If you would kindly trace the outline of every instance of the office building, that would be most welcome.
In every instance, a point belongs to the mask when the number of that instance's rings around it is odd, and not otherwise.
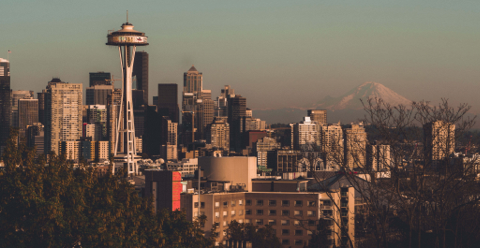
[[[89,75],[89,87],[92,87],[98,85],[113,85],[111,79],[111,74],[108,72],[90,72]]]
[[[80,138],[82,133],[82,117],[83,113],[82,96],[82,84],[72,84],[61,82],[59,79],[50,81],[45,98],[45,153],[52,151],[59,155],[60,149],[60,142],[67,141],[74,141]]]
[[[267,155],[269,151],[274,151],[281,148],[281,144],[280,143],[276,141],[276,139],[269,137],[265,137],[258,139],[254,146],[254,150],[256,151],[257,161],[257,165],[260,167],[267,167],[267,162],[268,160]]]
[[[43,89],[42,92],[38,92],[37,94],[38,102],[38,114],[39,122],[43,124],[44,124],[45,112],[45,95],[47,91],[46,89]]]
[[[36,148],[36,152],[35,156],[36,158],[40,155],[45,153],[44,148],[44,126],[40,123],[33,123],[32,125],[28,125],[26,131],[27,146],[30,147],[34,147]]]
[[[157,107],[157,112],[162,116],[169,116],[172,121],[179,124],[179,117],[178,94],[178,84],[158,84],[158,96],[156,104],[154,103]]]
[[[163,171],[156,169],[148,169],[144,171],[145,177],[145,197],[152,197],[153,204],[155,212],[159,212],[163,209],[167,209],[169,212],[177,210],[180,210],[180,195],[182,191],[181,176],[180,172],[172,171]]]
[[[240,152],[243,145],[241,141],[242,137],[241,132],[242,134],[241,125],[242,117],[246,117],[246,99],[240,95],[236,95],[232,97],[231,96],[227,97],[228,105],[228,122],[230,126],[230,151]]]
[[[132,88],[138,90],[142,90],[143,97],[143,101],[144,105],[148,105],[148,93],[149,71],[149,56],[147,52],[141,51],[136,51],[135,54],[135,59],[134,61],[132,77],[136,77],[136,88]]]
[[[95,86],[87,87],[86,90],[86,105],[107,105],[107,101],[108,95],[110,95],[113,93],[114,87],[113,85],[93,85]]]
[[[324,110],[312,109],[307,111],[307,115],[310,117],[311,121],[321,125],[323,124],[327,124],[327,110]]]
[[[223,90],[222,88],[221,90],[221,94],[217,98],[215,101],[215,114],[214,112],[215,117],[227,117],[228,115],[228,102],[227,98],[230,97],[234,97],[235,95],[235,91],[229,85],[225,85]]]
[[[162,132],[161,137],[161,149],[160,153],[162,158],[163,158],[167,161],[176,160],[178,156],[177,149],[178,124],[179,123],[172,122],[168,116],[162,116],[162,121],[161,128]]]
[[[324,157],[324,170],[332,170],[339,169],[343,165],[344,153],[344,141],[343,130],[339,121],[338,123],[326,125],[320,125],[320,136],[321,144],[320,151]]]
[[[28,125],[32,125],[39,122],[38,117],[38,99],[19,99],[18,102],[18,126],[21,134],[24,135],[25,132]]]
[[[0,155],[1,155],[8,139],[10,130],[11,114],[12,109],[11,106],[11,100],[10,77],[10,64],[8,60],[0,58]]]
[[[19,103],[18,103],[20,99],[30,99],[34,97],[34,95],[33,91],[30,91],[20,90],[18,91],[11,91],[11,102],[12,100],[11,107],[12,111],[11,122],[11,126],[15,127],[19,127],[19,115],[18,117],[19,111],[18,113],[19,107]]]
[[[347,168],[354,169],[358,168],[365,169],[366,163],[366,155],[367,135],[364,128],[359,124],[352,124],[350,128],[345,128],[344,133],[345,140],[344,141],[344,153],[345,155],[344,159],[344,163]]]

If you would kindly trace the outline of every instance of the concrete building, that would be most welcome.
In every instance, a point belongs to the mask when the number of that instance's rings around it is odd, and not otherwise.
[[[230,127],[226,119],[227,118],[216,118],[214,122],[210,125],[210,132],[209,139],[206,141],[211,143],[213,148],[218,148],[227,151],[230,149]]]
[[[195,173],[195,172],[198,168],[198,158],[185,158],[180,161],[176,162],[170,161],[166,163],[166,169],[170,171],[176,171],[180,173],[182,178],[185,177],[193,177]]]
[[[275,155],[276,155],[274,160],[273,158],[271,162],[269,158],[267,163],[271,165],[269,167],[278,172],[301,172],[302,170],[299,166],[299,162],[301,158],[301,151],[295,150],[277,150]],[[276,168],[274,167],[272,166],[276,166]]]
[[[228,106],[228,122],[230,126],[230,150],[239,153],[242,148],[242,142],[238,142],[242,139],[242,128],[241,121],[242,123],[242,118],[246,116],[246,98],[239,95],[232,96],[227,96]]]
[[[428,166],[435,166],[439,165],[444,164],[448,156],[454,153],[455,145],[455,124],[445,122],[441,120],[439,120],[432,122],[428,123],[423,126],[424,132],[424,139],[425,165]]]
[[[324,157],[325,170],[332,170],[339,169],[343,162],[344,156],[344,139],[342,127],[339,121],[338,123],[326,125],[320,125],[320,131],[319,129],[321,145],[320,150]]]
[[[312,109],[307,111],[308,116],[310,117],[311,121],[316,123],[320,125],[326,125],[327,123],[327,110]]]
[[[320,126],[314,122],[312,122],[309,116],[304,117],[302,122],[293,124],[290,124],[291,128],[291,138],[292,142],[291,149],[298,150],[315,150],[319,147],[321,143],[319,134]]]
[[[199,165],[204,174],[209,180],[214,181],[229,182],[230,185],[237,188],[240,187],[249,192],[252,190],[252,179],[256,177],[257,170],[256,157],[199,157],[198,160]]]
[[[44,154],[44,127],[41,123],[37,122],[38,123],[34,123],[31,125],[27,125],[26,132],[27,146],[30,147],[36,147],[36,156],[37,158],[40,154]]]
[[[44,124],[45,112],[45,99],[46,89],[43,89],[42,92],[38,92],[37,94],[38,102],[38,114],[39,122],[43,124]]]
[[[19,124],[19,100],[22,99],[33,99],[34,95],[33,91],[19,90],[17,91],[11,91],[11,99],[12,103],[11,104],[11,108],[12,112],[11,113],[11,126],[16,127],[20,127]]]
[[[176,160],[178,157],[177,147],[178,131],[178,123],[172,122],[168,116],[162,116],[162,124],[161,128],[162,128],[160,153],[161,157],[168,161],[172,160]]]
[[[390,170],[391,160],[390,149],[390,145],[377,144],[375,145],[367,145],[367,167],[369,170],[376,171]]]
[[[256,141],[254,146],[255,148],[257,159],[257,166],[260,167],[260,166],[267,167],[267,163],[268,159],[267,158],[267,154],[269,151],[273,151],[279,149],[280,149],[281,145],[280,143],[276,141],[276,139],[268,137],[264,137]]]
[[[86,90],[86,105],[107,105],[107,100],[108,96],[112,94],[114,90],[114,85],[93,85],[95,86],[87,87]]]
[[[1,156],[9,135],[10,130],[11,114],[12,108],[11,104],[10,73],[10,64],[8,60],[0,58],[0,154]]]
[[[360,168],[362,169],[366,168],[366,153],[367,135],[364,128],[360,124],[352,124],[351,128],[346,128],[344,131],[345,139],[344,152],[345,156],[344,160],[345,166],[351,169]]]
[[[354,191],[352,187],[346,187],[330,193],[320,192],[229,192],[209,193],[200,195],[200,205],[198,199],[199,195],[189,194],[181,194],[181,208],[185,210],[188,220],[193,221],[198,218],[198,212],[208,218],[204,228],[206,235],[210,235],[209,231],[216,222],[219,226],[218,230],[219,234],[215,245],[225,244],[228,225],[234,220],[240,223],[249,223],[263,227],[268,224],[272,226],[283,247],[303,247],[307,245],[311,238],[312,233],[316,231],[316,227],[320,219],[327,220],[331,229],[331,233],[328,237],[327,247],[334,245],[338,247],[348,243],[348,237],[355,243],[355,232]],[[337,208],[333,206],[342,206]]]
[[[156,213],[162,209],[166,209],[170,211],[180,210],[180,195],[182,191],[181,176],[179,172],[173,171],[163,171],[156,169],[148,169],[144,171],[145,179],[145,197],[153,197],[153,204]]]
[[[52,151],[59,155],[60,150],[59,148],[60,142],[67,141],[74,141],[80,138],[82,133],[82,113],[83,109],[82,100],[82,84],[72,84],[61,82],[59,79],[50,81],[45,98],[45,151],[47,153]]]

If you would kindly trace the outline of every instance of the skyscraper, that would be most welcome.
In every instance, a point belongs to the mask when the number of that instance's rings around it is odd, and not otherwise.
[[[242,117],[246,117],[246,99],[240,95],[234,95],[236,96],[231,96],[227,98],[228,102],[228,122],[230,126],[230,149],[239,153],[242,147],[241,125]]]
[[[172,122],[179,123],[179,117],[178,94],[178,84],[158,84],[158,96],[156,106],[157,104],[157,110],[160,115],[165,116],[169,116]]]
[[[184,73],[184,85],[183,92],[186,93],[198,93],[202,91],[203,87],[203,74],[197,71],[197,70],[192,64],[192,66],[188,71]]]
[[[10,64],[8,60],[0,58],[0,155],[1,155],[6,144],[9,135],[10,127],[11,105],[11,100],[10,96],[11,92],[10,85],[10,72],[9,70]]]
[[[34,95],[33,91],[19,90],[17,91],[11,91],[11,100],[12,102],[11,107],[12,111],[11,120],[11,126],[15,127],[19,127],[19,100],[22,99],[29,99],[34,97]]]
[[[45,108],[45,99],[46,89],[43,89],[42,92],[38,92],[37,94],[38,102],[38,114],[39,122],[43,124],[44,124]]]
[[[86,88],[86,105],[107,105],[107,96],[112,94],[114,89],[114,85],[97,85],[99,84]]]
[[[344,139],[345,144],[344,148],[345,158],[345,166],[351,169],[360,168],[362,169],[366,167],[366,153],[367,135],[363,126],[356,124],[352,124],[351,128],[347,128],[344,130],[345,136],[345,141]]]
[[[142,51],[140,51],[135,52],[135,59],[134,61],[132,77],[136,77],[136,90],[143,90],[143,102],[145,106],[148,105],[148,85],[149,79],[148,75],[149,71],[149,57],[147,52]]]
[[[45,96],[45,149],[45,153],[52,151],[59,155],[60,149],[59,144],[63,141],[74,141],[80,138],[82,133],[82,117],[83,113],[82,96],[82,84],[71,84],[62,82],[58,79],[53,83],[49,82],[49,86],[47,88],[47,92]]]
[[[25,132],[28,125],[33,125],[34,123],[38,123],[38,99],[34,99],[30,98],[31,99],[20,99],[18,102],[18,126],[22,135],[24,135]]]
[[[111,74],[108,72],[90,72],[89,75],[89,86],[92,87],[98,85],[111,85]]]
[[[447,157],[454,152],[455,146],[455,124],[445,122],[441,120],[437,120],[426,124],[423,126],[424,132],[425,160],[426,158],[425,165],[428,166],[436,166],[446,162]]]
[[[293,124],[290,124],[291,128],[292,142],[291,148],[295,150],[311,151],[315,151],[320,145],[319,129],[319,125],[311,120],[309,116],[306,116],[302,122]]]

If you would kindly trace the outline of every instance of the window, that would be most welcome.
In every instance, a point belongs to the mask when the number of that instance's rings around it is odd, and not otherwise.
[[[269,210],[269,215],[272,216],[276,215],[276,210]]]
[[[289,239],[282,239],[282,245],[289,245],[290,244]]]
[[[215,206],[216,208],[220,207],[220,202],[215,202]]]
[[[194,213],[194,217],[197,217],[198,216],[198,212],[196,210]]]
[[[224,227],[227,226],[227,222],[225,221],[223,221],[223,225]]]
[[[300,226],[300,221],[298,220],[294,220],[294,226]]]
[[[295,240],[294,243],[296,245],[303,245],[303,241],[301,240]]]
[[[263,225],[263,219],[256,219],[256,224],[259,225]]]
[[[257,206],[263,206],[263,200],[257,200],[256,203]]]
[[[331,217],[333,213],[333,211],[331,210],[324,210],[323,213],[324,217]]]
[[[282,200],[282,206],[289,206],[290,204],[289,200]]]
[[[313,207],[316,206],[316,201],[308,201],[308,205],[309,207]]]
[[[198,202],[195,202],[194,204],[194,208],[198,208]]]
[[[280,222],[282,223],[280,224],[285,226],[290,224],[289,220],[283,220]]]
[[[282,235],[288,235],[291,233],[289,231],[291,230],[288,229],[282,229]]]
[[[259,209],[257,211],[256,209],[256,214],[259,215],[263,215],[263,210]]]
[[[299,210],[295,210],[294,212],[294,216],[302,216],[303,215],[303,211]]]
[[[243,209],[242,209],[240,210],[239,211],[239,216],[243,215]]]
[[[331,206],[332,205],[330,200],[324,200],[323,203],[324,206]]]
[[[242,224],[244,222],[243,219],[239,219],[238,222],[238,223]]]
[[[235,210],[232,210],[231,213],[232,218],[234,215],[235,217],[236,212],[235,214]]]
[[[218,218],[220,217],[220,213],[219,212],[215,212],[215,217]]]
[[[201,202],[201,208],[205,208],[205,202]]]
[[[312,236],[313,235],[312,231],[308,230],[307,229],[307,234],[308,236]]]
[[[223,203],[223,207],[228,207],[228,201],[224,201]]]
[[[303,206],[303,202],[301,200],[296,200],[295,203],[294,207],[295,206]]]
[[[251,200],[246,200],[246,205],[249,206],[251,205]]]
[[[316,221],[314,220],[308,220],[308,225],[311,226],[315,226],[316,225]]]
[[[276,206],[276,200],[269,200],[269,206]]]
[[[227,215],[227,211],[223,211],[223,217],[226,217]]]
[[[242,206],[243,204],[243,200],[239,200],[238,203],[239,201],[239,206]]]
[[[311,217],[316,215],[315,212],[316,211],[307,211],[307,216]]]
[[[246,215],[251,215],[251,210],[249,209],[248,208],[245,212]]]
[[[271,225],[276,225],[276,220],[268,220],[268,224]]]
[[[282,216],[289,216],[289,210],[282,210]]]
[[[295,236],[302,236],[303,234],[303,230],[295,230]]]
[[[231,204],[232,207],[236,205],[235,202],[235,200],[233,200],[232,199]]]

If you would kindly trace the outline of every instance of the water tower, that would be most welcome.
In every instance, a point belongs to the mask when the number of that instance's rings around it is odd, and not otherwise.
[[[116,126],[116,134],[114,156],[115,165],[112,172],[115,172],[115,167],[119,167],[123,166],[127,171],[127,176],[138,175],[138,169],[137,162],[140,157],[136,155],[135,142],[135,138],[134,115],[132,97],[132,73],[135,55],[136,46],[144,46],[148,45],[145,33],[134,30],[132,24],[128,22],[128,14],[127,16],[127,22],[122,25],[122,29],[114,32],[109,32],[107,45],[114,46],[118,46],[120,58],[120,63],[122,70],[122,96],[118,119]]]

